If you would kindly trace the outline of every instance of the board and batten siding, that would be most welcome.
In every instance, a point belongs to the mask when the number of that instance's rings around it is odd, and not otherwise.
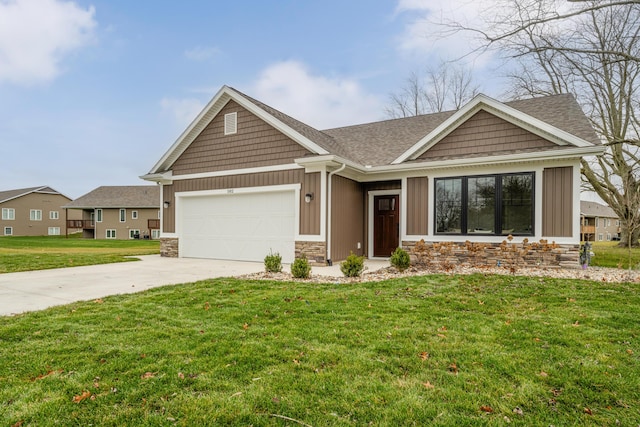
[[[411,235],[428,235],[428,178],[426,177],[407,178],[406,205],[407,209],[406,216],[406,234]]]
[[[362,255],[364,246],[364,195],[361,184],[355,181],[340,176],[334,175],[332,178],[332,208],[331,219],[332,223],[331,236],[331,258],[334,262],[346,259],[352,252],[357,255]],[[358,243],[360,243],[360,249],[358,249]]]
[[[163,233],[175,233],[175,193],[183,192],[217,190],[238,188],[280,185],[301,183],[300,206],[300,234],[307,234],[316,235],[320,233],[320,172],[306,174],[302,168],[289,170],[238,175],[181,180],[176,180],[170,185],[163,185],[163,200],[171,202],[170,207],[163,210]],[[305,203],[303,195],[307,192],[314,192],[314,199],[309,203]]]
[[[171,168],[174,176],[179,175],[210,172],[285,164],[293,163],[294,159],[310,154],[306,149],[252,113],[245,109],[234,101],[229,101],[173,164]],[[225,114],[237,112],[237,133],[228,135],[224,135],[224,120]]]
[[[554,168],[544,168],[543,173],[542,218],[542,235],[546,237],[571,237],[573,228],[573,167],[556,167]]]
[[[479,111],[419,157],[422,160],[442,158],[462,158],[472,156],[491,155],[520,151],[531,151],[555,149],[557,145],[485,111]]]

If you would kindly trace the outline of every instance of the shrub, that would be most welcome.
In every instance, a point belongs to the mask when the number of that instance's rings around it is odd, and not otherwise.
[[[407,251],[399,247],[392,253],[390,260],[392,266],[393,266],[401,272],[407,269],[410,265],[410,257]]]
[[[303,257],[295,259],[291,266],[291,273],[294,278],[298,278],[307,279],[310,277],[311,267],[307,259],[303,255]]]
[[[357,277],[361,275],[364,269],[364,257],[355,255],[351,252],[349,256],[340,265],[341,272],[347,277]]]
[[[270,253],[265,257],[264,262],[266,272],[278,273],[282,271],[282,257],[278,252],[274,253],[270,251]]]

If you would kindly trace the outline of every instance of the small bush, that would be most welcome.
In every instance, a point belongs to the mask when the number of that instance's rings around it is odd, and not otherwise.
[[[294,278],[298,278],[307,279],[310,277],[311,267],[307,259],[303,255],[303,257],[295,259],[291,266],[291,273]]]
[[[390,261],[392,266],[393,266],[401,272],[409,268],[410,264],[410,257],[407,251],[398,246],[391,256]]]
[[[282,257],[278,252],[274,253],[270,251],[270,253],[265,257],[264,262],[266,272],[278,273],[282,271]]]
[[[351,252],[349,256],[340,265],[341,272],[347,277],[359,277],[364,270],[364,257],[355,255]]]

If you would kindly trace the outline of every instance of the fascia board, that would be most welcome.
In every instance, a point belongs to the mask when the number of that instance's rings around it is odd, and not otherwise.
[[[1,200],[0,199],[0,203],[4,203],[30,194],[35,193],[45,188],[47,188],[47,186],[41,186],[43,187],[38,187],[17,195]],[[68,197],[58,192],[49,194],[58,194],[63,195],[63,196],[68,198]]]
[[[229,87],[228,92],[235,94],[232,99],[237,102],[246,109],[266,122],[313,153],[321,155],[326,155],[330,153],[312,141],[279,120],[256,105]]]
[[[216,94],[169,149],[154,166],[151,170],[149,174],[153,174],[163,170],[167,170],[222,109],[226,105],[229,100],[233,100],[249,111],[263,120],[307,149],[317,154],[329,154],[328,152],[310,140],[294,130],[259,107],[234,90],[225,85]]]
[[[451,116],[392,162],[392,164],[399,164],[407,160],[412,160],[418,157],[458,127],[463,122],[474,114],[481,110],[489,112],[513,124],[560,145],[572,145],[578,147],[591,147],[593,144],[540,120],[480,93],[463,107]]]
[[[173,176],[172,171],[167,171],[160,173],[149,173],[138,177],[142,179],[148,181],[164,184],[171,184],[173,181]]]

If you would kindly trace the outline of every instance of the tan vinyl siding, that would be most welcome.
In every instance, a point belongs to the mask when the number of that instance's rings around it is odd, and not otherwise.
[[[307,150],[235,102],[231,100],[198,136],[172,166],[173,174],[178,175],[257,167],[293,163],[293,159],[310,154]],[[224,135],[224,120],[225,114],[237,112],[237,133]]]
[[[217,190],[250,187],[292,184],[301,183],[301,189],[309,188],[306,184],[306,180],[309,175],[311,184],[319,186],[319,177],[315,177],[316,174],[306,174],[302,168],[289,170],[242,175],[225,176],[173,181],[173,184],[163,186],[163,200],[171,201],[170,207],[163,210],[164,217],[163,224],[163,232],[168,233],[175,233],[175,193],[179,192]],[[319,207],[319,189],[317,193],[318,204],[313,203],[301,205],[301,218],[308,218],[300,222],[309,221],[304,227],[310,230],[320,229],[319,218],[320,214]],[[317,213],[309,213],[310,209],[316,209]],[[317,217],[317,225],[310,222]],[[318,184],[312,184],[315,179]],[[304,193],[300,197],[304,199]]]
[[[0,204],[0,213],[3,208],[14,209],[15,215],[13,220],[3,220],[0,215],[0,236],[3,236],[5,227],[12,227],[12,236],[44,236],[48,235],[49,227],[59,227],[61,236],[66,234],[66,229],[65,210],[61,207],[67,204],[71,200],[66,197],[59,194],[30,193],[5,202]],[[32,209],[41,211],[41,220],[33,221],[30,218],[30,212]],[[50,219],[50,211],[58,211],[58,219]]]
[[[301,189],[300,200],[300,234],[305,235],[320,235],[320,212],[321,199],[320,195],[321,187],[321,172],[305,174],[304,182]],[[308,192],[313,194],[313,200],[309,203],[305,203],[305,196]]]
[[[426,235],[428,231],[427,217],[428,205],[428,177],[407,178],[407,199],[406,203],[407,207],[406,217],[407,225],[407,235]]]
[[[359,255],[363,254],[364,242],[364,194],[361,186],[358,182],[339,176],[333,176],[332,189],[332,208],[331,219],[332,223],[331,238],[331,255],[332,261],[336,262],[345,259],[352,252]],[[359,242],[361,249],[356,248]]]
[[[420,156],[419,159],[424,160],[447,158],[458,158],[516,152],[546,150],[558,148],[559,146],[532,133],[495,116],[485,111],[479,111],[444,138]]]
[[[546,237],[571,237],[573,228],[573,167],[558,167],[556,168],[546,168],[543,172],[543,188],[542,209],[543,213],[542,224],[542,235]]]
[[[125,221],[120,223],[120,208],[102,208],[102,222],[98,222],[94,220],[95,227],[94,232],[95,239],[106,239],[106,230],[115,230],[117,240],[130,240],[130,230],[139,230],[141,239],[146,235],[151,236],[151,231],[148,227],[148,219],[158,219],[158,208],[126,208]],[[89,219],[93,210],[85,210],[84,219]],[[132,219],[132,211],[137,211],[138,215],[137,219]]]

